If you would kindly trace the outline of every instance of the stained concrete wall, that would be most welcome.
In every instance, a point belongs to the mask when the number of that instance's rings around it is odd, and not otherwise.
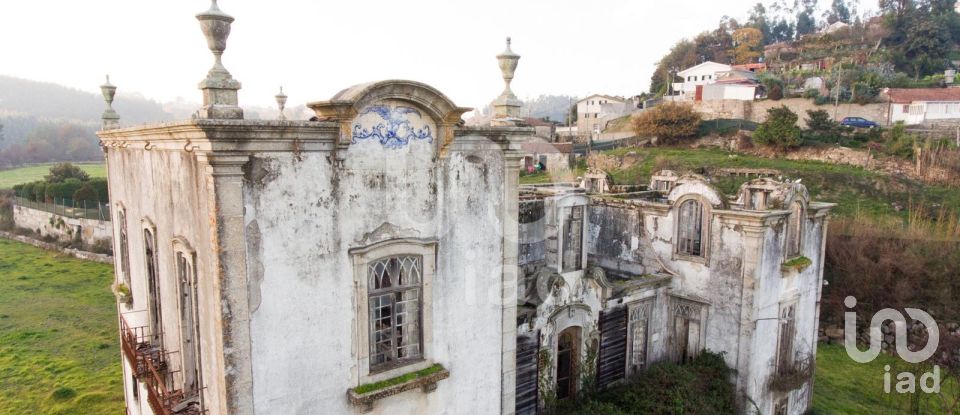
[[[211,413],[226,413],[225,398],[218,394],[224,389],[223,366],[220,319],[219,282],[211,276],[216,275],[210,241],[210,211],[208,207],[208,175],[194,153],[179,150],[161,149],[145,150],[142,144],[138,148],[110,149],[106,153],[114,229],[114,256],[117,281],[123,281],[120,263],[121,252],[118,242],[120,225],[118,213],[124,210],[127,222],[131,279],[132,305],[118,305],[118,311],[132,327],[148,326],[148,291],[144,228],[155,229],[163,327],[163,342],[170,353],[180,350],[178,288],[173,239],[179,237],[190,242],[196,250],[196,267],[199,296],[200,322],[200,343],[202,371],[204,375],[204,401]],[[143,383],[133,383],[129,362],[124,365],[124,389],[128,398],[127,406],[131,414],[151,414]],[[179,370],[182,365],[180,352],[168,356],[171,371]],[[131,399],[134,386],[140,389],[139,399]]]
[[[58,215],[48,212],[17,205],[13,205],[14,222],[17,226],[35,231],[39,230],[41,236],[52,236],[64,240],[76,239],[78,232],[81,240],[87,244],[93,244],[101,240],[111,241],[112,237],[112,227],[109,221],[103,221],[70,217]]]
[[[889,106],[884,103],[874,103],[863,105],[858,104],[842,103],[835,108],[832,104],[817,106],[812,99],[798,98],[775,100],[746,101],[734,100],[706,100],[694,103],[694,109],[702,115],[704,119],[744,119],[759,123],[765,121],[768,109],[785,105],[799,116],[798,124],[801,128],[806,128],[807,110],[824,110],[834,119],[838,121],[846,117],[862,117],[882,125],[889,125]]]
[[[801,388],[788,394],[771,392],[767,386],[775,370],[779,326],[777,318],[782,303],[797,302],[795,348],[800,355],[815,356],[820,289],[822,282],[823,247],[825,223],[823,205],[811,205],[804,220],[801,254],[814,264],[800,271],[783,269],[786,211],[746,212],[714,208],[709,228],[709,260],[701,263],[674,254],[676,209],[672,206],[610,202],[596,199],[591,204],[588,228],[591,266],[595,265],[634,272],[663,272],[661,263],[671,272],[676,273],[669,287],[670,294],[696,299],[708,305],[704,343],[705,349],[724,353],[728,364],[738,370],[738,384],[740,391],[759,405],[762,413],[772,413],[774,402],[789,394],[791,415],[803,413],[810,403],[811,385],[809,381]],[[648,352],[652,360],[669,358],[672,311],[665,295],[640,292],[623,300],[624,304],[642,297],[656,297],[655,313],[648,342]],[[698,193],[708,194],[708,188],[691,188]]]
[[[500,413],[500,384],[502,237],[499,232],[504,162],[503,155],[494,151],[463,151],[435,159],[431,143],[413,141],[406,147],[392,150],[372,141],[351,145],[344,155],[343,168],[332,167],[323,154],[305,155],[301,161],[290,155],[265,155],[255,158],[253,169],[262,171],[262,179],[245,188],[249,264],[258,264],[251,277],[251,331],[256,413],[355,413],[345,396],[362,379],[357,352],[369,346],[358,342],[357,330],[368,325],[357,320],[356,307],[366,307],[366,293],[355,293],[354,267],[349,250],[396,238],[436,239],[438,260],[431,290],[433,302],[426,305],[432,314],[432,341],[423,345],[426,360],[443,364],[452,374],[432,393],[408,392],[376,402],[373,413],[460,413],[491,414]]]

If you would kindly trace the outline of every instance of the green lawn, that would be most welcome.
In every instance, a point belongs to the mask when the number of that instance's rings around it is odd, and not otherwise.
[[[897,382],[896,377],[898,373],[909,370],[908,364],[894,356],[882,354],[873,362],[861,364],[854,361],[847,355],[843,346],[822,344],[818,346],[814,399],[814,413],[819,414],[910,414],[910,397],[919,397],[919,414],[939,414],[946,413],[940,405],[941,398],[935,395],[921,394],[916,395],[904,394],[897,394],[894,388]],[[941,392],[948,400],[955,399],[960,391],[955,382],[951,381],[941,385]],[[893,393],[884,393],[884,365],[891,365],[891,388]]]
[[[5,170],[0,170],[0,189],[9,189],[18,184],[41,180],[49,173],[49,169],[54,163],[50,163]],[[105,163],[73,163],[80,167],[94,178],[99,177],[106,177]]]
[[[124,410],[122,382],[114,297],[108,288],[113,276],[112,265],[83,261],[7,240],[0,240],[0,414],[122,414]]]
[[[791,180],[800,179],[815,200],[839,203],[833,213],[844,216],[860,213],[871,215],[896,215],[904,217],[909,206],[920,204],[930,207],[944,207],[960,213],[960,191],[951,187],[927,185],[902,177],[894,177],[852,166],[810,161],[799,161],[765,158],[734,153],[716,149],[697,149],[666,147],[647,148],[622,148],[604,152],[611,155],[620,156],[632,151],[636,152],[640,160],[631,166],[609,172],[613,177],[616,184],[647,184],[651,173],[657,165],[684,171],[694,171],[736,167],[777,169]],[[714,183],[722,192],[733,195],[746,178],[714,177]],[[549,181],[545,175],[521,176],[521,184]],[[898,213],[890,203],[897,202],[904,210]]]

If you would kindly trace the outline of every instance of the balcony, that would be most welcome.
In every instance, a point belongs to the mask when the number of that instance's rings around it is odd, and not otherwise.
[[[121,346],[123,354],[133,367],[135,371],[135,377],[146,386],[148,402],[154,414],[159,415],[199,415],[208,413],[201,406],[197,396],[185,397],[183,391],[173,389],[169,386],[172,374],[168,368],[166,357],[169,353],[162,347],[151,342],[151,336],[146,327],[132,327],[122,315],[120,319],[121,337]]]
[[[165,372],[166,366],[162,347],[154,345],[150,340],[150,336],[147,332],[147,327],[132,327],[121,314],[120,320],[121,336],[121,346],[123,354],[134,369],[136,377],[139,379],[148,373],[147,362],[151,362],[152,366],[161,373]]]

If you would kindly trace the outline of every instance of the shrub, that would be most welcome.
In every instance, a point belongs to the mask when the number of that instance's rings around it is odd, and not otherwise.
[[[802,143],[800,132],[800,128],[796,125],[798,119],[798,115],[785,106],[782,106],[768,109],[767,120],[760,124],[753,136],[754,142],[761,145],[768,145],[780,148],[796,147]]]
[[[678,139],[696,136],[701,122],[701,117],[690,105],[671,102],[659,105],[651,109],[643,111],[631,120],[634,132],[641,137],[655,137],[663,141],[673,141]]]
[[[889,132],[885,142],[884,149],[886,154],[907,158],[912,158],[914,153],[914,146],[917,138],[913,135],[907,133],[903,122],[898,122]]]
[[[103,178],[94,178],[87,183],[96,191],[99,198],[97,200],[102,203],[109,203],[108,190],[108,184],[107,179]]]
[[[46,185],[46,190],[45,195],[46,199],[51,201],[55,199],[59,199],[72,198],[77,190],[79,190],[82,185],[81,181],[75,178],[70,178],[61,183],[50,183]]]
[[[818,94],[814,101],[815,105],[816,105],[820,106],[829,104],[833,102],[833,101],[832,97],[828,96],[822,96]]]
[[[814,99],[819,98],[820,95],[818,90],[814,89],[809,89],[811,90],[806,90],[803,94],[803,98]]]
[[[775,84],[770,90],[768,94],[768,98],[771,100],[778,101],[780,100],[784,97],[782,88],[779,84]]]
[[[81,186],[73,193],[72,197],[75,202],[85,201],[94,202],[99,201],[99,195],[96,189],[88,182],[81,184]]]
[[[647,370],[623,384],[608,389],[575,405],[563,405],[552,413],[559,414],[720,414],[736,413],[735,394],[735,386],[728,381],[733,371],[726,364],[722,355],[704,351],[703,354],[687,364],[680,365],[668,362],[663,362],[651,365]]]
[[[68,162],[58,163],[50,168],[50,174],[45,176],[45,180],[49,183],[62,183],[69,179],[76,179],[80,181],[84,181],[89,180],[89,175],[80,168]]]

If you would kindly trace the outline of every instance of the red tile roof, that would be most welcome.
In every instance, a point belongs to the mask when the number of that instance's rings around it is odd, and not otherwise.
[[[885,91],[892,103],[910,103],[918,101],[960,101],[960,88],[932,88],[902,89],[892,88]]]

